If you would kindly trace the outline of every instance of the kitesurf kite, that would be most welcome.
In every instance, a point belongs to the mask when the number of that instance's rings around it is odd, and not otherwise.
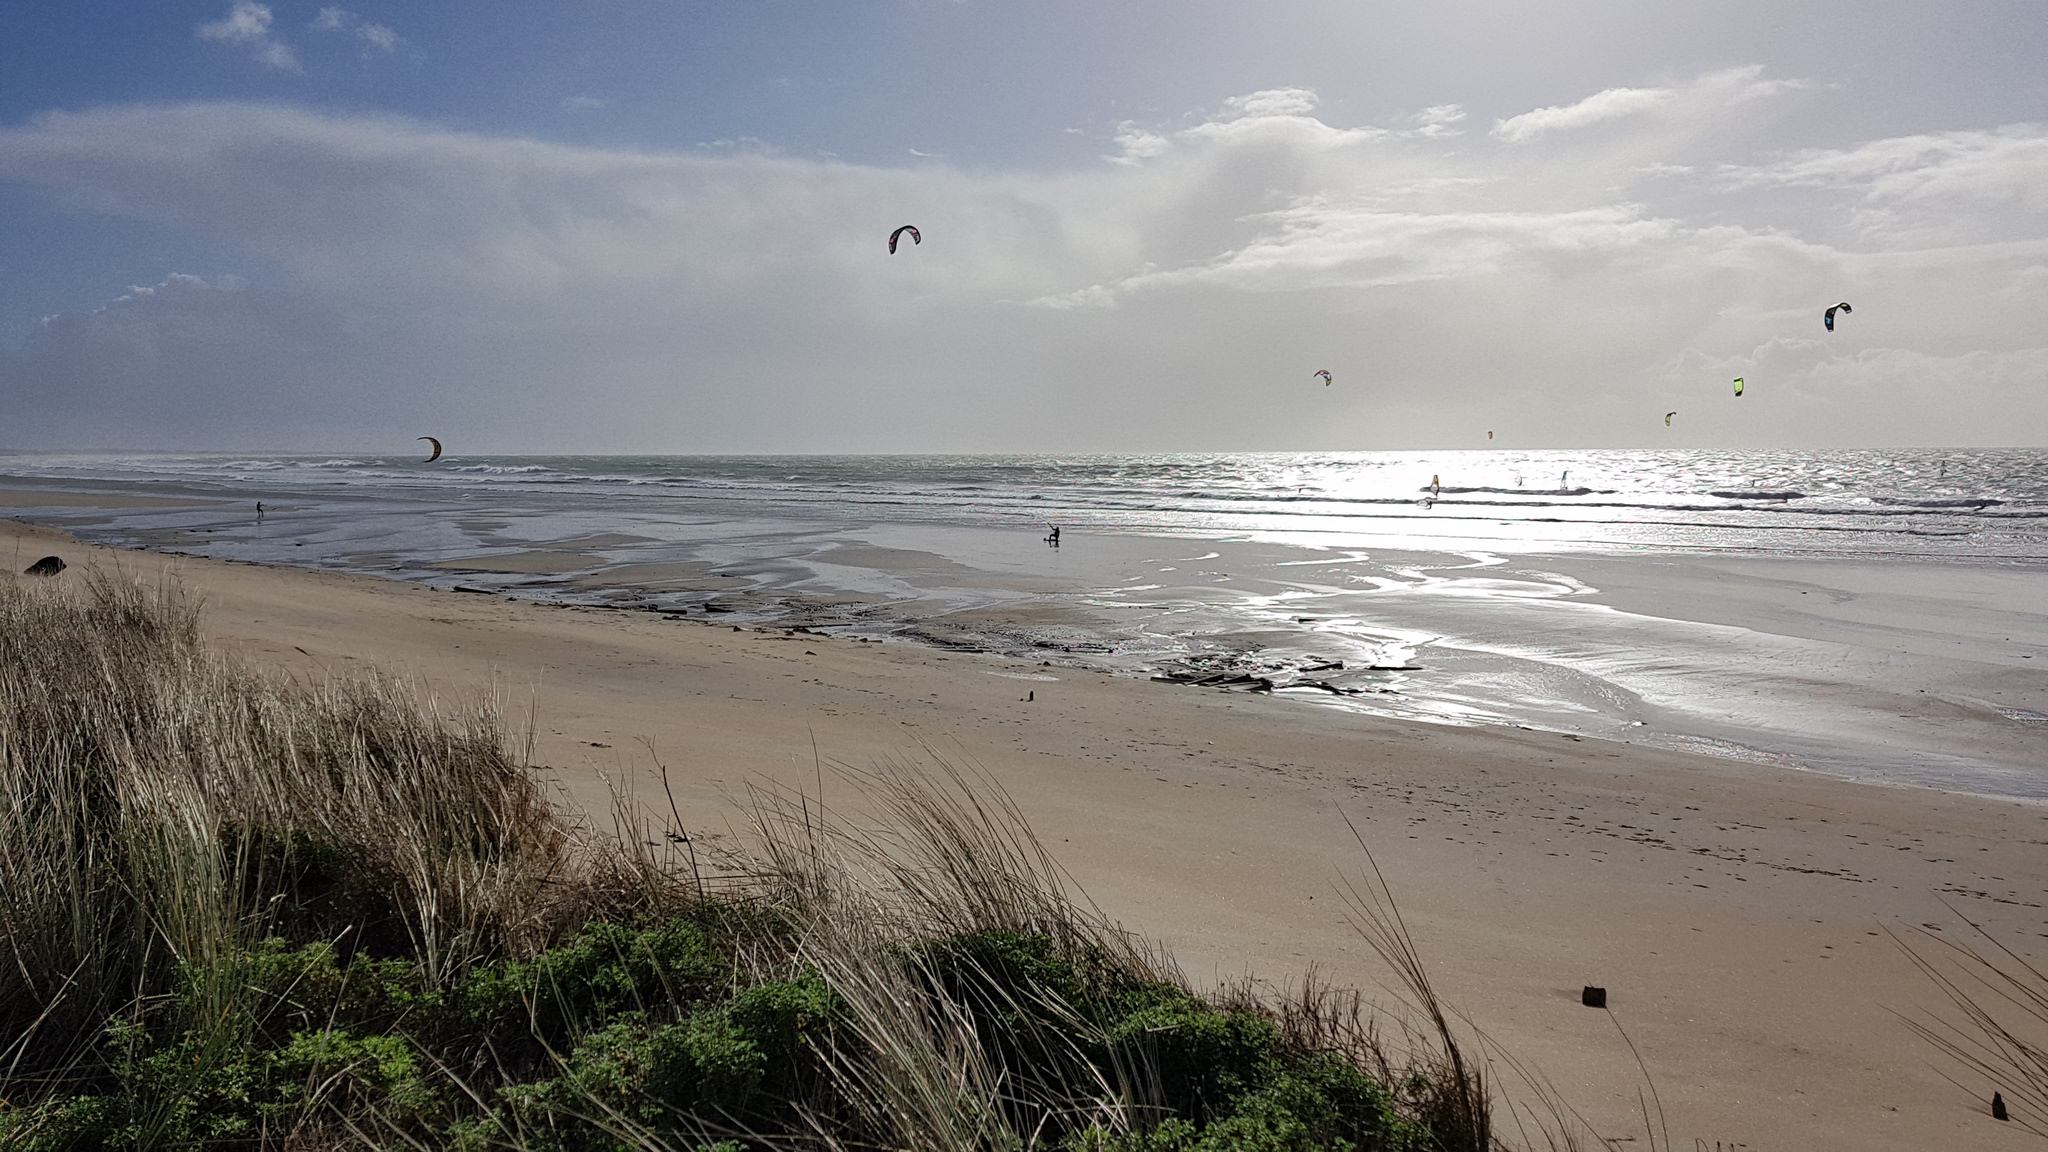
[[[1487,437],[1489,441],[1494,440],[1494,431],[1490,429],[1487,433]]]
[[[432,453],[425,462],[432,462],[438,459],[442,453],[442,444],[437,438],[430,436],[422,436],[415,439],[430,442],[432,449]]]
[[[906,224],[894,230],[891,234],[888,241],[888,252],[893,255],[897,250],[900,238],[907,233],[914,244],[921,244],[921,235],[916,227]]]
[[[1331,373],[1326,369],[1319,369],[1312,375],[1316,378],[1322,379],[1326,387],[1330,386],[1333,380]]]
[[[1735,377],[1733,381],[1734,394],[1739,397],[1744,393],[1744,377]]]
[[[1676,410],[1665,413],[1664,422],[1667,427],[1671,427],[1673,418],[1676,414]]]
[[[1832,332],[1835,328],[1835,318],[1838,311],[1845,315],[1854,312],[1849,302],[1842,302],[1826,309],[1824,315],[1824,324],[1827,331]]]

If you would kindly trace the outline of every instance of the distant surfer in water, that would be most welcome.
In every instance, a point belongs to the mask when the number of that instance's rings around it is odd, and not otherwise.
[[[256,501],[256,517],[259,524],[262,523],[264,515],[264,507],[261,501]]]

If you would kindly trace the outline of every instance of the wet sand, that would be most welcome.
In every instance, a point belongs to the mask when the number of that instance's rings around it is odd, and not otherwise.
[[[430,566],[443,571],[519,575],[556,575],[580,572],[600,566],[603,562],[600,557],[571,551],[528,550],[457,558],[437,562]]]
[[[0,487],[0,508],[13,509],[57,508],[68,509],[120,509],[183,508],[219,504],[212,500],[85,492],[18,486],[26,483],[22,479],[10,478],[8,487]]]
[[[1276,698],[1167,685],[1064,666],[588,608],[557,607],[352,576],[83,547],[52,531],[5,524],[0,547],[113,565],[149,578],[169,569],[205,595],[212,635],[247,658],[304,672],[382,666],[421,675],[443,694],[499,685],[516,715],[537,708],[537,759],[575,802],[597,808],[610,778],[652,790],[650,743],[698,830],[718,835],[730,793],[759,778],[809,786],[814,746],[850,765],[935,753],[980,765],[1014,794],[1059,859],[1113,916],[1168,943],[1198,982],[1251,973],[1282,981],[1315,966],[1328,978],[1373,987],[1386,977],[1346,922],[1334,883],[1365,863],[1338,812],[1361,827],[1445,996],[1556,1086],[1608,1136],[1642,1139],[1636,1065],[1607,1015],[1578,1006],[1580,985],[1601,983],[1655,1078],[1677,1146],[1900,1149],[2025,1147],[2021,1135],[1942,1079],[1939,1061],[1894,1015],[1938,1006],[1938,996],[1881,930],[1886,926],[1961,926],[1943,900],[2036,958],[2048,949],[2048,806],[1846,781],[1654,747],[1547,732],[1430,726]]]
[[[1580,545],[1546,553],[1540,521],[1515,540],[1451,542],[1422,530],[1393,537],[1205,530],[1199,538],[1071,529],[1064,548],[1046,548],[1036,522],[922,520],[887,509],[834,519],[778,500],[686,501],[441,489],[352,492],[354,481],[296,493],[263,470],[237,482],[248,496],[266,491],[278,513],[259,524],[245,500],[169,509],[39,508],[35,515],[109,544],[377,575],[530,597],[919,641],[940,648],[1083,662],[1120,672],[1235,677],[1337,706],[1387,717],[1533,727],[1866,779],[2048,801],[2048,777],[2038,752],[2048,707],[2048,553],[1976,557],[1890,552],[1814,555],[1818,529],[1773,538],[1775,551],[1728,549],[1703,533],[1690,551]],[[166,480],[68,483],[146,497],[209,494]],[[2018,546],[1991,522],[1970,522],[1992,552]]]

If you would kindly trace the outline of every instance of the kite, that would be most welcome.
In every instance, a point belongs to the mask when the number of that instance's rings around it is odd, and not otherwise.
[[[442,451],[442,444],[437,438],[430,436],[422,436],[415,439],[429,442],[432,447],[432,454],[423,462],[432,462],[440,458]]]
[[[1826,309],[1824,316],[1824,324],[1827,331],[1833,332],[1835,328],[1835,318],[1838,311],[1845,315],[1854,312],[1849,302],[1842,302]]]
[[[1673,418],[1677,414],[1675,410],[1666,413],[1664,417],[1664,422],[1667,427],[1671,427]]]
[[[1494,440],[1494,431],[1490,429],[1487,433],[1487,437],[1489,441]]]
[[[1326,387],[1330,386],[1333,381],[1331,373],[1326,369],[1319,369],[1313,375],[1313,377],[1322,379]]]
[[[1739,397],[1744,393],[1744,377],[1735,377],[1733,381],[1734,394]]]
[[[915,226],[906,224],[894,230],[891,234],[888,241],[888,250],[891,255],[896,253],[900,238],[907,233],[914,244],[921,244],[921,235]]]

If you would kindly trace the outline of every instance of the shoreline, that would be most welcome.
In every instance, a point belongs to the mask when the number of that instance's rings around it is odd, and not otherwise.
[[[654,762],[666,763],[686,819],[716,837],[727,795],[761,779],[811,787],[814,750],[853,767],[895,757],[945,755],[979,766],[1014,795],[1054,854],[1109,914],[1167,943],[1199,983],[1249,973],[1287,982],[1316,967],[1336,981],[1374,987],[1377,969],[1342,917],[1334,884],[1365,865],[1338,812],[1357,820],[1447,998],[1547,1077],[1608,1136],[1637,1132],[1635,1065],[1607,1019],[1576,1004],[1579,984],[1602,983],[1645,1058],[1681,1144],[1690,1136],[1768,1146],[2004,1147],[2011,1138],[1952,1086],[1892,1012],[1938,1007],[1938,995],[1878,927],[1929,923],[1961,928],[1944,900],[2024,954],[2041,955],[2048,886],[2048,814],[2040,806],[1922,789],[1890,788],[1567,734],[1431,725],[1244,694],[1185,691],[1098,671],[831,636],[507,600],[349,574],[81,546],[55,531],[6,522],[5,536],[83,562],[175,573],[206,600],[213,639],[261,665],[306,673],[377,667],[418,676],[440,693],[498,684],[515,714],[536,707],[535,759],[573,802],[598,813],[606,776],[659,795]],[[828,800],[843,805],[845,784],[825,776]]]
[[[2005,558],[1802,556],[1683,550],[1557,552],[1441,549],[1424,540],[1403,548],[1325,548],[1225,533],[1202,537],[1078,531],[1061,550],[1001,525],[789,519],[757,509],[720,518],[679,506],[670,520],[513,500],[463,502],[445,492],[344,496],[259,488],[275,514],[259,524],[249,510],[194,500],[188,511],[114,508],[137,484],[108,481],[114,493],[96,517],[80,504],[45,507],[43,519],[115,545],[333,570],[465,591],[920,644],[1294,696],[1327,707],[1435,723],[1565,732],[1857,779],[2048,801],[2048,775],[2035,748],[2048,730],[2048,610],[2048,565]]]

